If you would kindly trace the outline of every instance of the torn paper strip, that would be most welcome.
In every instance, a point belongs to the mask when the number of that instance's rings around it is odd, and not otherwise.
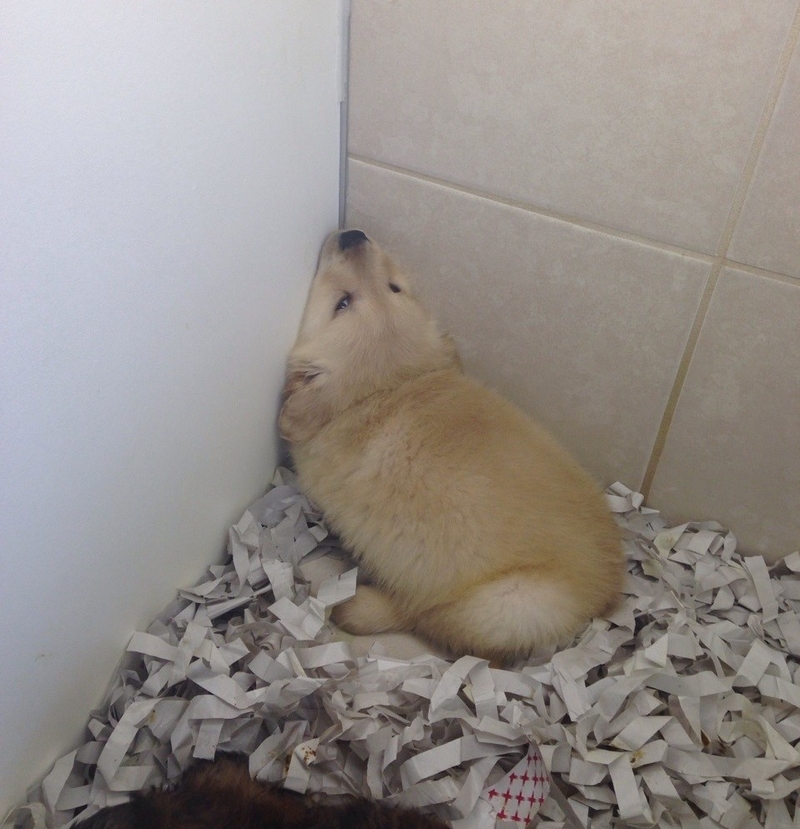
[[[353,595],[357,575],[325,528],[318,510],[297,490],[292,474],[281,471],[270,489],[230,531],[230,558],[189,589],[150,628],[130,638],[131,661],[119,675],[106,704],[89,719],[85,744],[60,760],[18,815],[18,826],[66,827],[78,816],[121,801],[137,788],[175,779],[193,761],[223,751],[245,752],[254,777],[305,792],[352,793],[436,812],[459,829],[495,829],[499,824],[578,827],[787,827],[800,824],[795,798],[800,788],[800,583],[800,553],[772,566],[737,555],[735,537],[711,521],[670,526],[635,493],[618,483],[608,490],[609,504],[623,529],[629,569],[623,604],[608,618],[594,620],[569,646],[502,671],[471,655],[452,662],[418,648],[410,659],[399,655],[390,636],[377,645],[337,634],[327,620],[332,607]],[[319,574],[313,591],[303,572]]]

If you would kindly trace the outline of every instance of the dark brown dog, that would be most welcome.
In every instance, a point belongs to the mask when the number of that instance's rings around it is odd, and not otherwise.
[[[435,817],[424,815],[414,810],[387,807],[363,798],[349,798],[335,805],[324,805],[317,799],[255,781],[249,775],[246,758],[241,755],[223,755],[213,762],[197,762],[174,786],[135,794],[129,803],[104,809],[78,825],[78,829],[446,829],[447,824]]]

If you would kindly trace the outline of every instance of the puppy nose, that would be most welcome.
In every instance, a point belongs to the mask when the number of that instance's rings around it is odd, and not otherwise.
[[[360,230],[350,230],[341,233],[339,237],[339,247],[342,252],[350,248],[358,246],[368,241],[368,238],[364,232]]]

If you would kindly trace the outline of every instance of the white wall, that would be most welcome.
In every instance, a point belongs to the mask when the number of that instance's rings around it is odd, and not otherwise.
[[[283,365],[324,233],[337,224],[341,3],[321,0],[220,3],[177,0],[129,3],[6,1],[0,9],[0,209],[1,439],[0,476],[0,818],[80,735],[90,709],[98,704],[132,630],[148,621],[173,597],[175,586],[190,583],[222,553],[227,525],[264,489],[276,461],[275,417]]]

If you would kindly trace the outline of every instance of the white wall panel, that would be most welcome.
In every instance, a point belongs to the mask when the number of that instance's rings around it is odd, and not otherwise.
[[[293,338],[322,237],[338,222],[341,3],[322,0],[220,3],[199,2],[69,3],[18,0],[0,8],[0,337],[0,499],[0,745],[0,818],[79,735],[91,708],[97,704],[133,629],[146,622],[223,551],[226,527],[267,484],[277,457],[275,419],[285,354]]]

